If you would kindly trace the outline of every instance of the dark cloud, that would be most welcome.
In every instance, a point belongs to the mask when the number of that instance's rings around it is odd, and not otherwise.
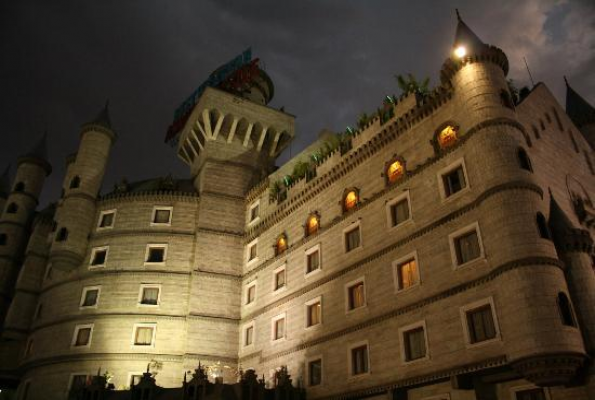
[[[111,157],[104,189],[123,177],[133,180],[172,173],[183,177],[189,172],[162,139],[171,119],[175,108],[212,70],[249,46],[262,61],[277,87],[272,107],[283,107],[296,116],[297,138],[291,149],[294,154],[315,138],[321,128],[341,130],[356,120],[359,113],[376,109],[385,95],[398,92],[393,75],[410,72],[420,77],[429,76],[435,85],[442,62],[448,56],[455,27],[454,7],[460,8],[464,18],[481,38],[504,49],[511,61],[511,76],[521,84],[529,83],[521,57],[526,57],[537,80],[546,82],[561,101],[564,95],[562,75],[566,74],[578,91],[595,104],[595,79],[591,78],[595,60],[595,5],[587,1],[523,1],[505,0],[500,2],[454,1],[427,2],[338,0],[286,2],[272,1],[115,1],[20,1],[0,3],[0,134],[2,138],[0,164],[13,163],[47,127],[51,136],[50,153],[54,171],[43,194],[44,202],[57,198],[63,175],[65,155],[77,150],[79,124],[93,118],[108,97],[119,138]]]

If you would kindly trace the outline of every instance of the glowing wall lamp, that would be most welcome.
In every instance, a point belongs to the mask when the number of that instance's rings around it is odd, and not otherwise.
[[[454,55],[458,58],[463,58],[467,53],[465,46],[461,45],[457,47],[456,48],[454,51]]]

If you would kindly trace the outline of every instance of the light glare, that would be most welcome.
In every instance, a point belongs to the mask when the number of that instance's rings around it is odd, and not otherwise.
[[[466,53],[466,49],[464,46],[460,46],[456,48],[454,52],[455,56],[456,56],[459,58],[461,58],[465,56],[467,52]]]

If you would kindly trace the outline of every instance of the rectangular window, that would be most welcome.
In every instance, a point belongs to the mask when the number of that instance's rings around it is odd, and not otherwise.
[[[361,240],[360,239],[360,227],[358,224],[356,227],[352,229],[345,232],[345,244],[346,252],[348,252],[360,247]]]
[[[251,206],[249,213],[250,213],[249,221],[252,222],[254,222],[259,216],[259,202],[256,202],[255,204]]]
[[[397,280],[398,290],[406,289],[410,287],[419,283],[419,279],[417,263],[414,257],[405,261],[397,264]]]
[[[351,349],[351,371],[352,375],[358,375],[366,373],[369,371],[368,358],[368,348],[367,344],[365,345],[359,346]]]
[[[247,346],[251,345],[253,344],[254,336],[254,325],[250,325],[245,329],[244,336],[244,345]]]
[[[405,361],[411,361],[423,358],[426,356],[426,345],[424,328],[425,327],[421,326],[404,332],[403,336],[405,355]]]
[[[444,197],[448,197],[458,192],[467,187],[467,184],[464,171],[463,165],[462,164],[457,167],[441,176],[442,178],[444,190]]]
[[[257,257],[257,242],[255,241],[248,245],[248,258],[247,256],[248,262],[250,262],[256,259]]]
[[[322,380],[322,359],[318,359],[308,362],[308,382],[309,386],[316,386],[321,384]]]
[[[148,245],[147,247],[145,263],[163,263],[166,258],[166,253],[167,245]]]
[[[528,389],[515,391],[515,399],[518,400],[546,400],[545,391],[541,388],[532,388]]]
[[[88,374],[72,374],[69,387],[69,391],[74,392],[76,392],[80,390],[86,386],[88,378]]]
[[[153,345],[155,330],[155,325],[136,325],[134,331],[134,346],[151,346]]]
[[[286,285],[286,270],[285,266],[283,266],[274,271],[274,291],[276,291],[285,287]]]
[[[100,214],[98,223],[98,227],[99,229],[103,229],[112,228],[114,225],[116,213],[116,210],[109,210],[107,211],[102,211]]]
[[[88,287],[83,288],[83,289],[79,306],[82,308],[87,307],[97,307],[100,291],[100,287],[96,286]]]
[[[319,270],[321,265],[320,258],[320,249],[319,245],[318,245],[306,251],[306,274]]]
[[[173,207],[155,207],[153,210],[152,221],[151,225],[171,225],[171,219],[172,215]]]
[[[407,198],[399,201],[395,203],[390,206],[391,226],[396,226],[406,221],[410,218],[409,202]]]
[[[353,310],[365,306],[365,287],[363,281],[360,281],[348,287],[347,294],[348,292],[348,309]]]
[[[461,265],[478,258],[481,256],[481,251],[478,238],[477,232],[478,231],[474,230],[464,234],[454,239],[455,251],[456,251],[457,265]]]
[[[140,291],[140,295],[139,304],[144,305],[156,306],[159,304],[160,292],[160,287],[157,285],[142,285]]]
[[[466,311],[466,317],[469,335],[469,340],[471,344],[480,342],[495,338],[497,334],[492,312],[492,308],[490,304],[486,304],[481,307]]]
[[[92,331],[93,325],[81,325],[75,327],[75,330],[72,343],[72,347],[88,347],[91,342]]]
[[[285,337],[285,315],[278,317],[274,318],[273,325],[273,340],[277,340],[281,339]]]
[[[103,247],[99,248],[95,248],[92,250],[90,266],[93,267],[100,267],[105,266],[106,261],[108,253],[108,247]]]
[[[318,299],[306,304],[306,308],[307,314],[306,326],[309,327],[315,326],[321,323],[321,301]]]
[[[246,290],[246,304],[250,304],[254,302],[255,301],[256,289],[256,284],[251,284],[253,285],[248,286]]]
[[[129,375],[130,379],[129,380],[129,385],[130,387],[135,386],[139,384],[142,378],[142,374],[138,373],[133,373]]]

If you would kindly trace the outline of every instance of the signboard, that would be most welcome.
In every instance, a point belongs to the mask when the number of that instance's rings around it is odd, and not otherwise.
[[[244,66],[255,63],[252,62],[252,52],[250,47],[243,52],[211,73],[209,77],[175,110],[173,123],[169,128],[165,140],[167,142],[173,141],[172,145],[176,145],[175,140],[177,133],[181,130],[201,95],[207,87],[217,87],[222,85],[229,78]]]

